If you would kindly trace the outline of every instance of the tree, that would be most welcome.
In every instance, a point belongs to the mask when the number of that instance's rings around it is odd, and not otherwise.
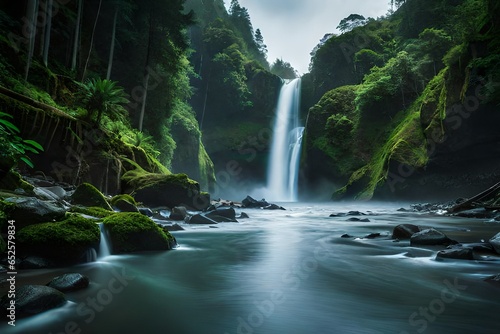
[[[86,79],[86,73],[90,58],[91,55],[94,42],[94,38],[97,24],[99,19],[100,14],[102,5],[102,0],[100,0],[99,3],[94,23],[92,31],[91,36],[88,54],[84,67],[82,76],[82,80]]]
[[[28,52],[24,78],[26,82],[27,81],[30,69],[35,47],[36,29],[36,20],[38,13],[38,0],[28,0],[28,3],[26,11],[26,17],[28,20],[28,31],[29,35],[28,42]]]
[[[437,69],[436,62],[441,60],[446,52],[450,49],[452,45],[452,41],[451,37],[442,30],[432,28],[428,28],[420,33],[419,38],[421,42],[421,48],[423,52],[429,55],[433,64],[434,76],[437,75]]]
[[[258,28],[255,32],[255,42],[257,45],[258,50],[265,56],[267,53],[268,52],[267,47],[264,43],[264,40],[261,32]]]
[[[271,66],[271,73],[272,73],[284,79],[293,79],[298,77],[297,71],[292,67],[290,63],[286,62],[281,59],[276,59],[274,63]]]
[[[72,59],[71,66],[71,70],[76,70],[78,53],[80,49],[80,38],[82,21],[83,9],[83,0],[78,0],[78,7],[75,25],[74,39],[73,46]]]
[[[337,29],[343,33],[348,32],[352,30],[357,27],[365,25],[367,22],[366,18],[364,16],[357,14],[351,14],[346,18],[342,19],[337,27]]]
[[[99,125],[103,114],[106,114],[111,120],[119,120],[123,115],[126,110],[122,107],[128,103],[129,103],[127,96],[122,87],[116,85],[118,83],[110,80],[94,79],[80,85],[81,87],[81,103],[88,112],[87,117],[89,121]],[[96,113],[96,119],[93,121],[94,116]]]

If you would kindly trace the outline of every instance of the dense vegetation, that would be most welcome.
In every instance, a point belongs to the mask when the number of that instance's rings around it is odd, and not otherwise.
[[[307,131],[307,176],[311,180],[327,177],[339,185],[335,197],[371,198],[382,185],[393,192],[408,185],[411,177],[431,170],[433,163],[448,166],[450,175],[461,167],[442,160],[443,153],[455,155],[455,164],[462,153],[455,143],[472,150],[471,136],[484,136],[485,149],[493,142],[498,142],[488,123],[499,119],[488,111],[500,102],[495,83],[500,79],[499,24],[498,17],[500,6],[497,1],[483,0],[448,1],[409,0],[393,2],[398,9],[385,17],[374,19],[352,14],[338,25],[344,33],[337,35],[328,35],[313,52],[310,71],[303,79],[303,100],[311,104],[318,101],[310,110]],[[457,110],[465,108],[470,113],[469,105],[476,104],[472,107],[476,112],[474,121],[463,127],[470,115],[465,115],[457,122]],[[453,131],[460,127],[462,132]]]

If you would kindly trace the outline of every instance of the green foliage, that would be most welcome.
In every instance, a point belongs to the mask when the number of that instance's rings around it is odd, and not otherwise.
[[[129,103],[127,96],[122,87],[117,86],[117,82],[105,79],[92,79],[81,85],[81,95],[80,99],[82,104],[88,111],[87,117],[89,121],[93,121],[98,125],[101,121],[103,114],[107,115],[111,120],[118,121],[123,120],[126,114],[126,112],[122,105]],[[96,116],[95,120],[92,119]]]
[[[28,152],[37,154],[43,151],[43,147],[36,141],[23,139],[19,136],[20,132],[19,128],[10,121],[14,117],[11,115],[6,113],[0,112],[0,160],[2,161],[0,169],[5,173],[19,161],[26,163],[29,167],[33,168],[34,166],[32,162],[28,156]]]
[[[290,63],[286,62],[281,59],[276,59],[274,63],[271,66],[271,73],[275,74],[283,79],[294,79],[298,77],[297,71],[292,67]]]
[[[357,27],[364,25],[367,21],[365,17],[361,15],[357,14],[351,14],[346,18],[342,19],[339,24],[336,28],[343,33],[346,32],[350,31]]]
[[[137,205],[136,201],[135,200],[131,195],[125,194],[121,194],[119,195],[113,196],[110,201],[111,205],[113,205],[113,206],[119,201],[126,201],[130,203],[130,204]]]
[[[87,249],[91,247],[97,247],[100,239],[100,232],[98,226],[93,219],[88,219],[78,216],[70,216],[66,220],[59,222],[50,222],[32,225],[26,227],[17,232],[16,239],[23,254],[28,254],[46,257],[54,259],[75,261],[79,260]]]

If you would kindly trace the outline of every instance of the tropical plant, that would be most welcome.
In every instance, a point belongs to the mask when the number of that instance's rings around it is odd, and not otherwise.
[[[7,119],[14,117],[6,113],[0,112],[0,159],[2,163],[1,169],[4,174],[19,161],[23,161],[27,165],[32,168],[34,167],[33,163],[27,155],[28,152],[37,154],[45,149],[40,144],[33,140],[29,140],[23,139],[19,136],[20,132],[19,128]]]
[[[85,84],[81,84],[81,102],[88,112],[87,117],[91,123],[96,113],[95,123],[100,124],[103,114],[105,114],[112,120],[118,120],[123,119],[126,114],[126,109],[122,106],[130,102],[128,101],[127,95],[122,87],[116,85],[115,81],[104,79],[95,79],[87,81]]]

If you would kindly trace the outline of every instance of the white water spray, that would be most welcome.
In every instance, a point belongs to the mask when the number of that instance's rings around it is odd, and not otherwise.
[[[297,201],[298,185],[298,177],[300,158],[301,145],[304,128],[299,126],[300,78],[285,82],[281,89],[278,102],[268,169],[268,176],[267,187],[269,199],[273,201],[280,201],[284,202]]]
[[[109,242],[105,228],[103,223],[99,223],[100,231],[100,242],[99,246],[98,259],[103,258],[111,255]]]

